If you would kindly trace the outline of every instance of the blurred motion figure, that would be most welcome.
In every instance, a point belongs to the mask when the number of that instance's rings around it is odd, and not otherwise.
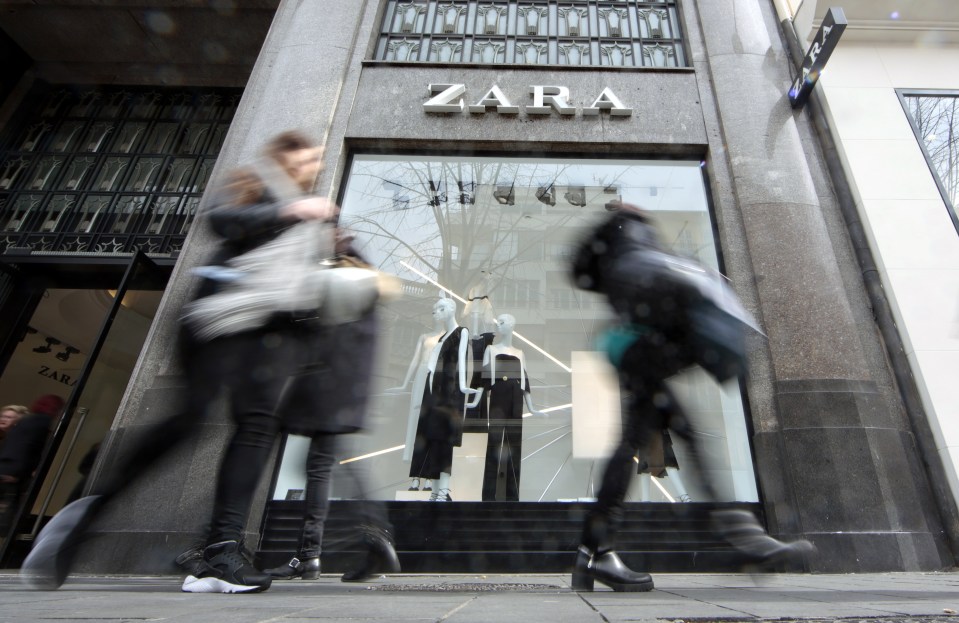
[[[209,536],[196,572],[187,577],[182,586],[184,592],[258,592],[270,588],[271,578],[254,567],[240,543],[254,494],[281,428],[277,411],[289,381],[304,353],[302,331],[292,313],[276,313],[244,318],[245,324],[234,321],[232,315],[207,312],[207,321],[216,328],[198,336],[197,324],[184,323],[181,327],[180,352],[187,383],[186,406],[180,412],[150,427],[127,447],[110,469],[95,482],[92,493],[63,508],[38,536],[20,571],[23,581],[37,588],[56,588],[65,580],[83,535],[101,508],[179,441],[189,435],[223,390],[228,394],[231,414],[236,428],[219,469]],[[233,171],[215,195],[204,217],[219,241],[216,250],[198,273],[202,278],[196,295],[187,310],[223,294],[238,280],[251,278],[232,267],[236,261],[269,244],[298,224],[308,221],[322,222],[335,217],[336,207],[329,199],[308,194],[323,166],[323,149],[298,131],[287,131],[272,138],[266,145],[263,158],[254,165]]]
[[[664,381],[687,367],[699,364],[720,383],[746,373],[745,332],[757,327],[727,285],[698,264],[668,252],[659,241],[649,215],[636,205],[615,201],[607,206],[614,213],[580,241],[573,258],[572,275],[577,287],[604,294],[620,321],[601,336],[601,346],[618,371],[624,402],[622,437],[605,469],[596,503],[586,517],[574,567],[572,583],[574,590],[589,591],[597,579],[617,591],[648,591],[654,587],[650,575],[629,569],[615,553],[615,534],[623,518],[625,497],[634,469],[633,458],[640,449],[646,450],[654,436],[668,430],[686,443],[692,471],[700,478],[708,502],[718,500],[705,468],[703,451],[682,408]],[[814,549],[808,541],[781,542],[768,535],[751,512],[740,510],[723,510],[713,512],[714,527],[746,561],[765,564],[802,559]]]

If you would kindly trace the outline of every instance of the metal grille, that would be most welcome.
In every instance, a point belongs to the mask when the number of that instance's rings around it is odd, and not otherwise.
[[[425,62],[449,64],[502,64],[622,67],[686,67],[676,0],[638,2],[591,0],[570,1],[554,0],[388,0],[374,56],[375,60],[398,62]]]
[[[168,255],[180,251],[241,95],[238,90],[175,91],[113,88],[61,89],[42,95],[26,106],[19,121],[12,124],[0,155],[0,253],[130,254],[136,247],[151,255]]]

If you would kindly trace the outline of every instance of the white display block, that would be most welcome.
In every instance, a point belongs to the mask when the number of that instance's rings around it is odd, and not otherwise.
[[[429,501],[432,491],[420,491],[398,490],[395,494],[395,501]]]
[[[452,475],[450,489],[450,495],[454,501],[482,501],[482,488],[488,439],[488,433],[463,433],[462,447],[454,447]]]
[[[611,455],[621,435],[621,406],[618,380],[615,370],[603,353],[594,351],[573,351],[571,360],[572,374],[572,454],[575,459],[606,459]]]

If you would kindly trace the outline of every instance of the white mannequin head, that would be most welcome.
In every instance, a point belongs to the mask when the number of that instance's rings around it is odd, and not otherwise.
[[[496,320],[496,333],[502,336],[512,334],[515,324],[515,318],[509,314],[501,314]]]
[[[443,298],[437,301],[433,306],[432,315],[435,322],[439,325],[445,325],[450,318],[455,317],[455,312],[456,306],[454,300]]]

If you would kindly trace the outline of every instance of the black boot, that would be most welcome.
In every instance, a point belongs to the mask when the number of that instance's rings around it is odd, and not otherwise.
[[[572,590],[577,591],[592,591],[594,587],[594,580],[598,580],[618,592],[643,592],[652,590],[654,586],[653,580],[649,574],[633,571],[626,566],[614,551],[610,550],[600,554],[591,553],[589,549],[584,546],[580,546],[577,553],[572,579]]]
[[[367,550],[366,554],[359,568],[344,573],[340,579],[344,582],[363,582],[384,573],[396,573],[400,571],[400,563],[391,539],[386,531],[374,528],[369,530],[363,535]]]
[[[746,562],[767,565],[774,565],[780,563],[802,563],[817,550],[809,540],[799,540],[787,543],[774,538],[767,533],[753,514],[748,511],[739,509],[713,511],[712,516],[717,532],[725,538],[744,558]]]
[[[301,558],[293,557],[287,564],[274,568],[263,571],[274,579],[293,579],[314,580],[319,578],[320,572],[320,561],[318,557],[307,557]]]

